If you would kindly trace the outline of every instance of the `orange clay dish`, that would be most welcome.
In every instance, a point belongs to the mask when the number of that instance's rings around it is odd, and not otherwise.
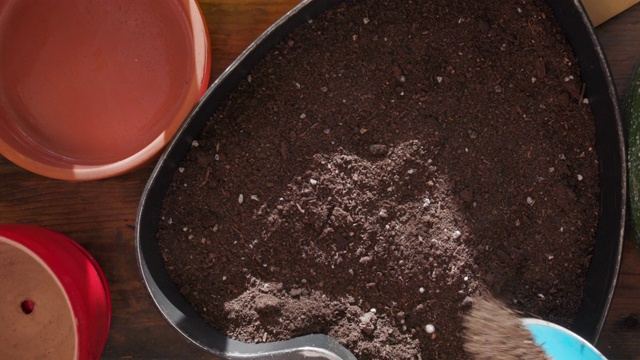
[[[119,175],[141,165],[158,153],[170,140],[208,85],[210,68],[210,48],[206,24],[196,0],[116,0],[112,1],[92,0],[8,0],[0,2],[0,154],[21,167],[38,174],[63,180],[91,180]]]

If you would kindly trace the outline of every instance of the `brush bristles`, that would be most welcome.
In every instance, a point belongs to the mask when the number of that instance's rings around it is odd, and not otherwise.
[[[464,337],[464,349],[475,360],[491,359],[496,360],[550,360],[542,348],[535,344],[531,334],[524,326],[516,314],[490,295],[485,295],[474,300],[472,309],[464,316],[463,323],[465,328]]]

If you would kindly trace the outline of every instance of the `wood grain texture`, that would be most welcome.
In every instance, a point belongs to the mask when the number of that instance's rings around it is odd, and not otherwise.
[[[601,43],[610,66],[620,98],[626,94],[632,71],[636,63],[640,62],[640,5],[635,5],[628,10],[608,21],[596,28],[596,33]]]
[[[111,289],[113,309],[112,327],[109,339],[103,355],[103,359],[211,359],[212,357],[187,341],[167,324],[153,305],[140,279],[134,252],[134,236],[135,216],[140,196],[153,167],[155,161],[131,173],[111,179],[87,182],[65,182],[45,178],[26,172],[0,156],[0,223],[30,223],[51,228],[72,237],[87,249],[98,260],[106,275]],[[200,0],[210,31],[212,47],[212,79],[219,75],[250,43],[275,21],[299,2],[292,0]],[[640,257],[628,241],[624,249],[624,258],[616,292],[607,322],[597,345],[611,359],[640,359],[640,327],[637,323],[640,316]],[[640,60],[640,5],[634,7],[600,26],[597,31],[607,56],[620,94],[624,94],[633,65]]]
[[[224,71],[242,51],[273,23],[298,4],[300,0],[274,0],[270,1],[260,0],[199,0],[200,4],[209,28],[212,53],[212,80]]]

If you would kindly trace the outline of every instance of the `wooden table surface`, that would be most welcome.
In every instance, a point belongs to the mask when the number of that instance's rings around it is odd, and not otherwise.
[[[103,359],[212,359],[209,355],[189,343],[167,324],[156,309],[141,282],[134,253],[134,238],[135,216],[140,195],[154,165],[155,161],[131,173],[111,179],[87,182],[66,182],[49,179],[29,173],[0,157],[0,223],[30,223],[50,228],[68,235],[85,247],[99,262],[110,284],[113,312],[111,333],[103,354]],[[213,56],[212,79],[220,74],[247,45],[283,14],[297,4],[298,0],[200,0],[210,30]],[[602,334],[596,346],[610,359],[640,359],[640,254],[626,241],[616,293]],[[597,32],[609,61],[620,94],[624,94],[634,64],[640,60],[640,6],[636,6],[597,28]]]

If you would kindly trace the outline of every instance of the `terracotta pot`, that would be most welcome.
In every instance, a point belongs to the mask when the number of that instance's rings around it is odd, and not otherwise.
[[[70,180],[86,180],[110,177],[126,172],[141,165],[158,153],[169,141],[208,85],[210,70],[210,46],[206,24],[196,0],[151,0],[129,1],[72,0],[64,1],[32,0],[8,0],[0,3],[0,129],[0,154],[27,170],[49,177]]]
[[[98,359],[106,343],[110,327],[111,309],[110,295],[106,279],[96,261],[78,244],[62,234],[40,227],[25,225],[0,225],[0,262],[2,269],[0,276],[0,318],[3,325],[0,329],[0,359]]]

